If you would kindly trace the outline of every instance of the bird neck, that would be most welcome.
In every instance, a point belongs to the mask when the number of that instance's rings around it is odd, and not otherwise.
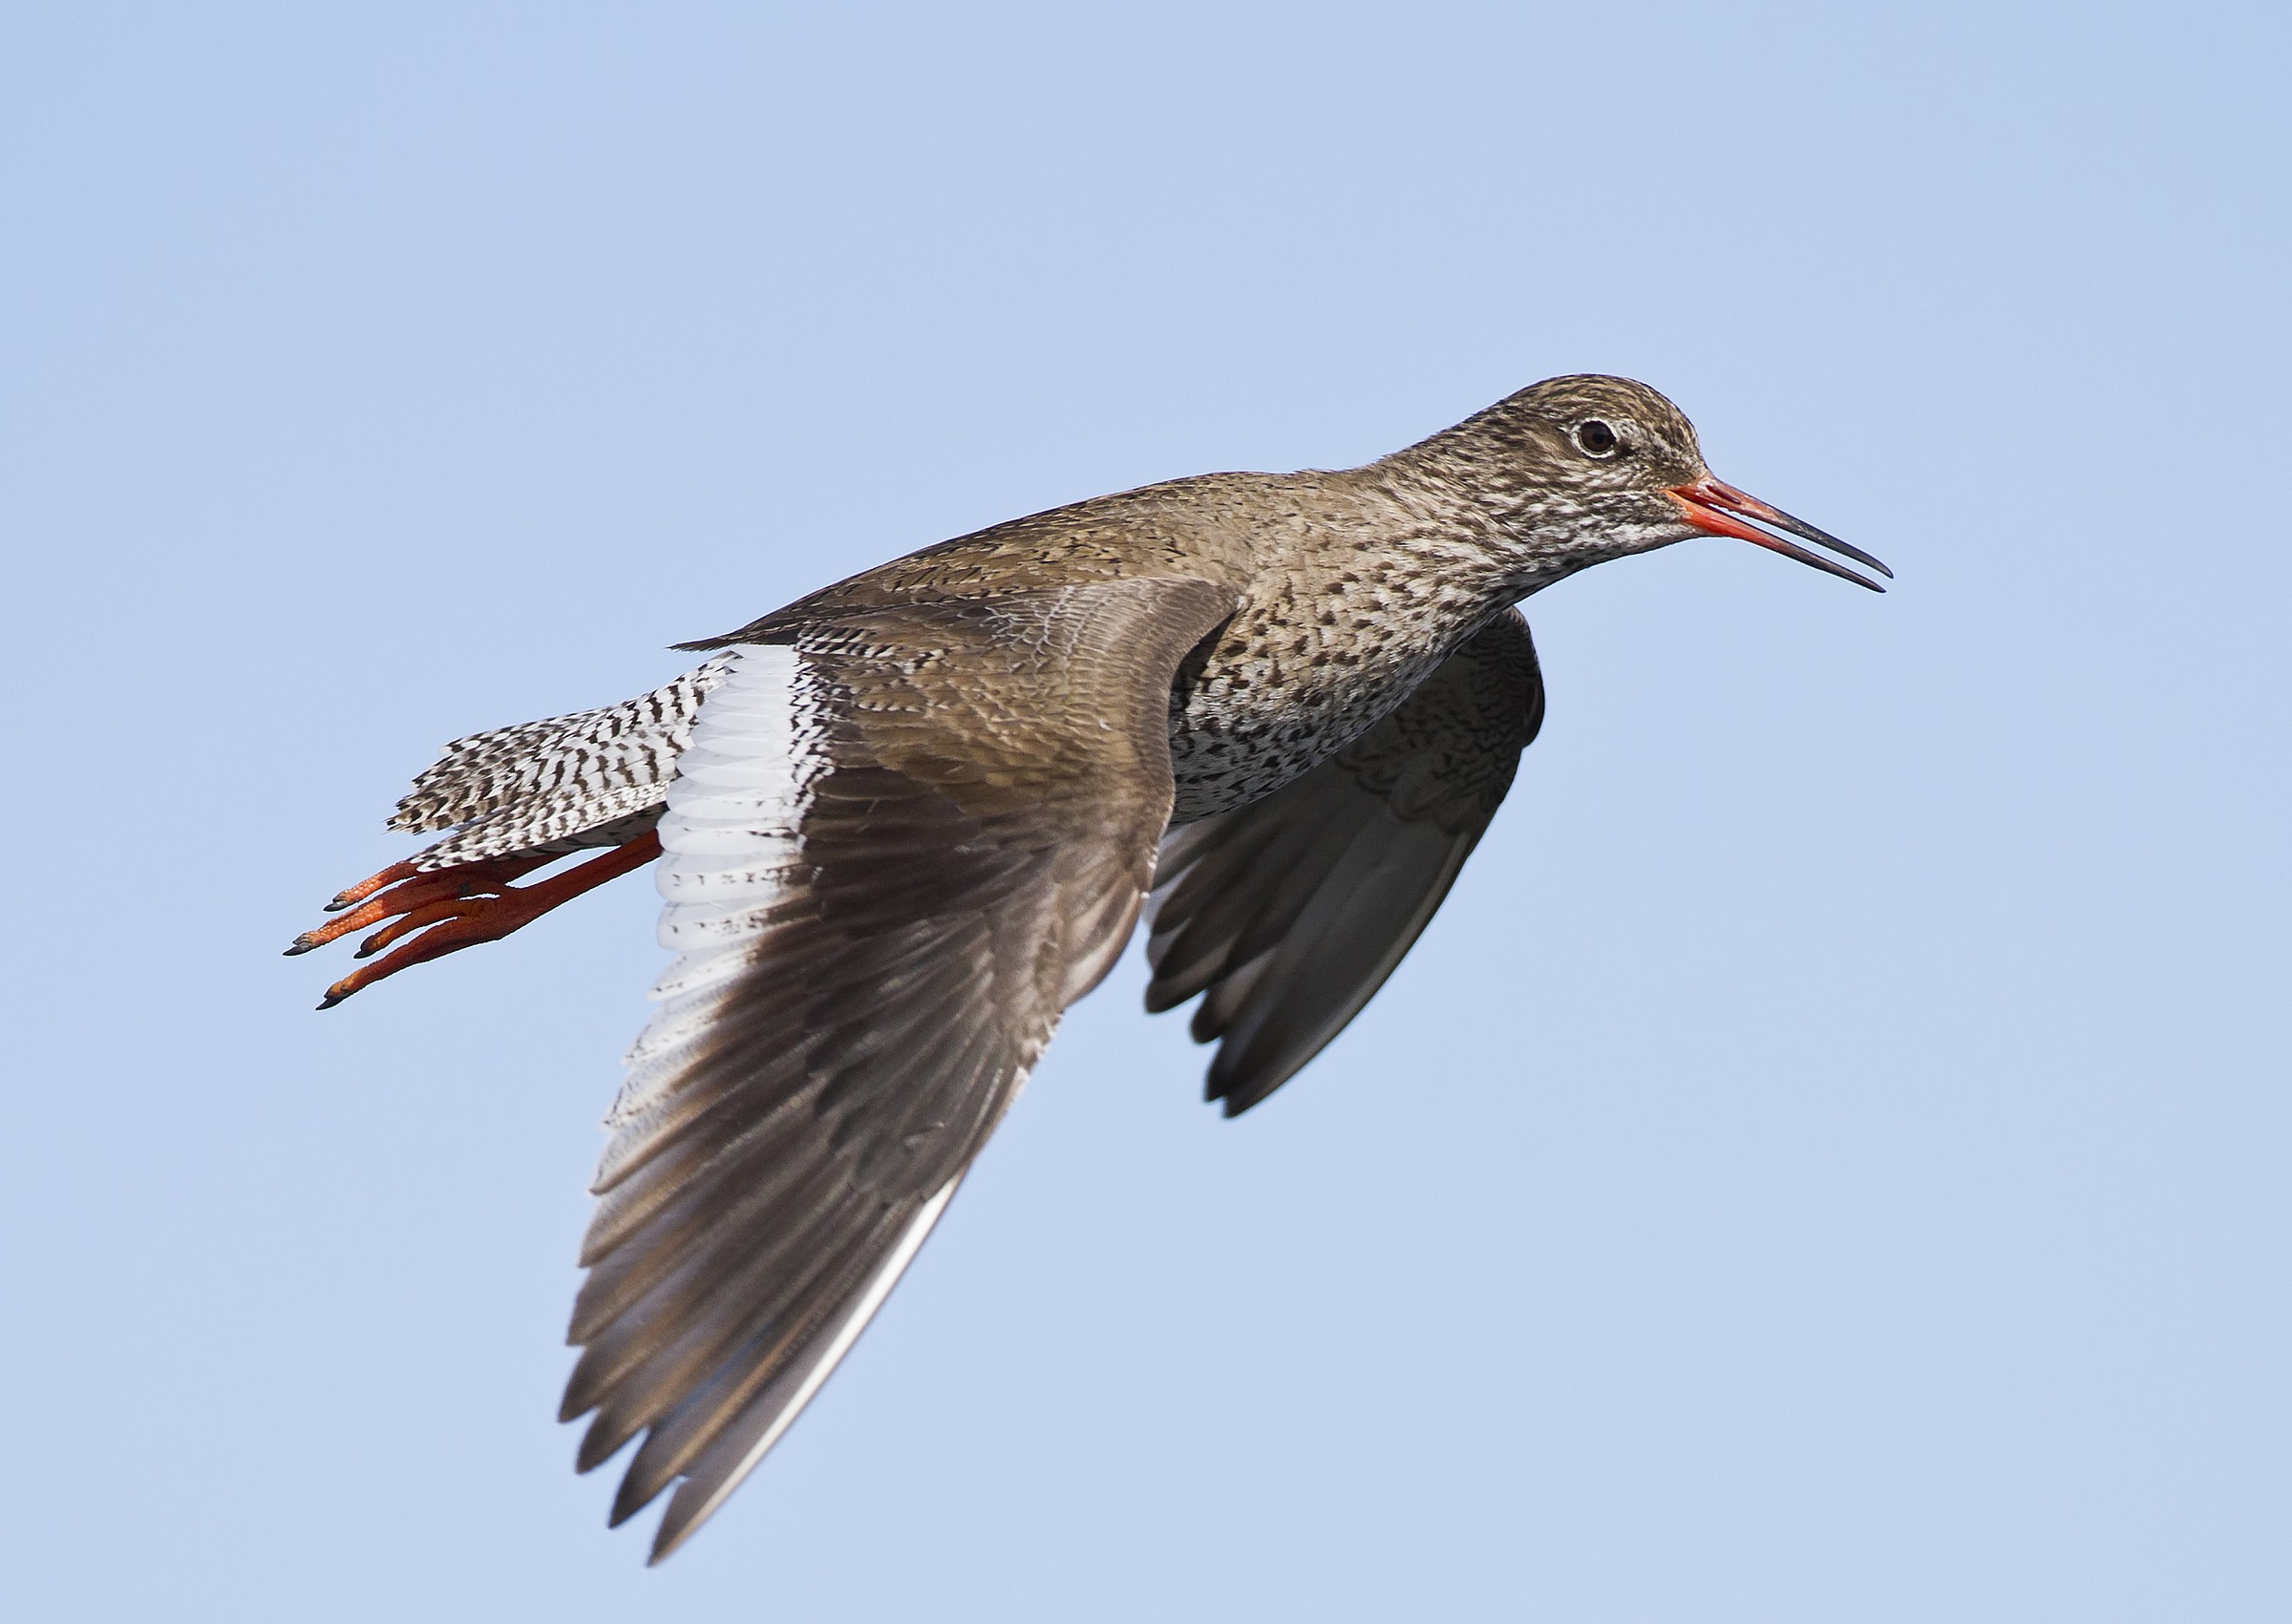
[[[1470,420],[1372,465],[1371,470],[1393,495],[1454,538],[1471,543],[1491,601],[1511,603],[1598,562],[1637,549],[1621,541],[1610,550],[1600,545],[1607,527],[1581,493],[1541,475],[1534,450],[1503,432],[1503,425]]]

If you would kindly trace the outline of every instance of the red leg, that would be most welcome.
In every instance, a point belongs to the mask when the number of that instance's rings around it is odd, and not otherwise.
[[[326,912],[334,913],[354,905],[385,887],[423,873],[410,859],[393,865],[338,894],[324,907]]]
[[[531,854],[482,860],[434,871],[415,872],[403,862],[341,894],[331,906],[363,905],[298,938],[286,953],[299,955],[373,924],[393,920],[360,945],[357,957],[364,958],[402,942],[392,952],[329,986],[320,1008],[327,1008],[401,969],[471,945],[497,940],[582,893],[639,867],[660,855],[658,837],[651,832],[541,882],[515,888],[508,882],[558,859],[558,854]]]
[[[411,913],[435,901],[476,897],[504,889],[508,882],[558,859],[562,854],[541,854],[475,861],[431,871],[418,871],[402,862],[340,894],[329,906],[330,911],[363,900],[363,905],[298,937],[286,956],[300,955],[398,915]]]

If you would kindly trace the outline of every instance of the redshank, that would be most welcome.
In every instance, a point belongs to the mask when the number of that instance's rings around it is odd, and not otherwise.
[[[377,925],[322,1008],[412,964],[507,934],[553,906],[658,857],[668,965],[611,1109],[569,1340],[582,1348],[562,1416],[591,1416],[577,1463],[588,1471],[642,1435],[611,1511],[616,1525],[673,1487],[651,1560],[669,1554],[732,1492],[817,1392],[911,1261],[1072,1003],[1106,975],[1145,911],[1152,1011],[1199,997],[1192,1034],[1216,1045],[1206,1090],[1232,1116],[1263,1101],[1333,1039],[1389,975],[1433,914],[1503,797],[1543,714],[1541,678],[1518,601],[1590,565],[1708,534],[1739,538],[1878,591],[1882,588],[1800,541],[1890,576],[1877,559],[1712,476],[1687,418],[1651,388],[1611,376],[1548,379],[1379,462],[1342,472],[1208,475],[1101,497],[1002,524],[877,567],[721,636],[683,645],[710,656],[675,683],[621,705],[480,733],[452,743],[399,805],[392,827],[446,836],[334,898],[335,919],[297,939],[293,954]],[[512,883],[587,852],[553,877]]]

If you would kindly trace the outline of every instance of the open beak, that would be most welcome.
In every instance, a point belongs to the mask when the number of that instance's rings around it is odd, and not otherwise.
[[[1885,591],[1881,585],[1806,548],[1743,521],[1748,518],[1814,543],[1891,579],[1894,573],[1878,559],[1712,476],[1696,483],[1670,488],[1666,492],[1682,508],[1688,522],[1704,532],[1750,541],[1875,591]]]

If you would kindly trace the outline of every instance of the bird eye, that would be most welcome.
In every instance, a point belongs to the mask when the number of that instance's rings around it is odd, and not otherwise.
[[[1621,438],[1613,427],[1605,421],[1595,418],[1579,423],[1571,433],[1577,446],[1584,454],[1597,458],[1605,458],[1614,455],[1621,444]]]

